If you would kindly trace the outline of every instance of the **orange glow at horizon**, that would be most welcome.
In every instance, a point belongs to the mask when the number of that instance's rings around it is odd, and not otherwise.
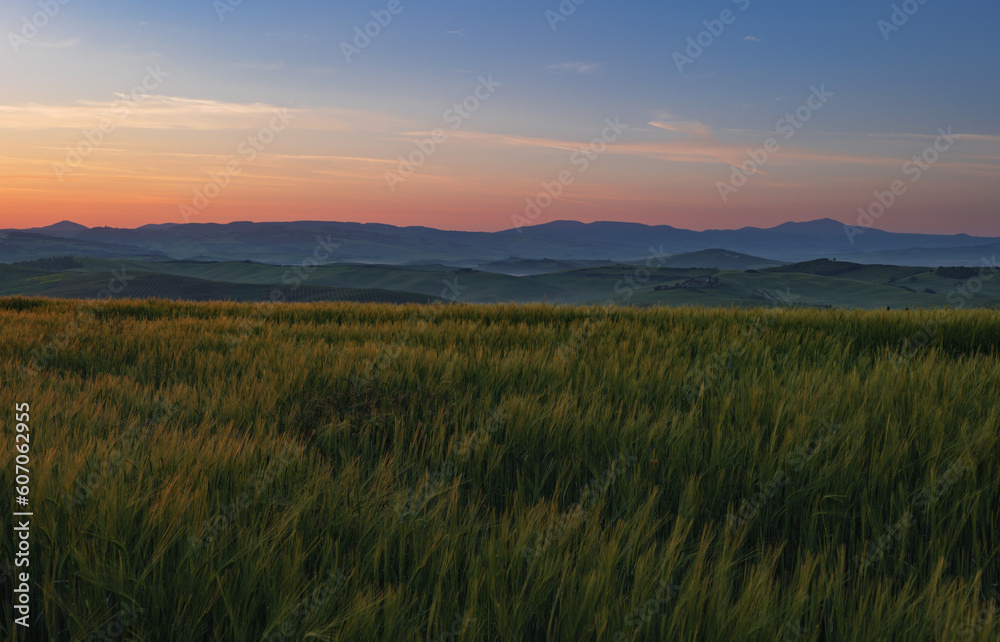
[[[308,220],[333,220],[491,232],[514,227],[530,201],[549,202],[528,225],[561,219],[626,221],[691,229],[762,227],[828,217],[854,225],[858,208],[900,176],[900,165],[925,141],[861,141],[852,155],[816,147],[785,147],[726,200],[720,197],[719,184],[728,181],[755,141],[695,123],[653,122],[609,143],[605,152],[580,155],[590,142],[456,131],[403,181],[387,180],[387,172],[400,172],[400,157],[414,154],[416,140],[429,135],[398,119],[373,113],[330,110],[286,111],[286,121],[277,120],[278,108],[265,105],[235,105],[160,97],[149,109],[140,108],[98,140],[92,130],[105,106],[89,104],[43,109],[0,107],[0,127],[8,143],[0,160],[0,228],[29,228],[70,220],[87,226],[136,227],[152,223]],[[968,136],[964,146],[922,178],[878,224],[883,230],[1000,236],[1000,226],[987,205],[996,200],[1000,139]],[[555,199],[545,199],[545,185],[556,185],[560,176],[571,177]],[[964,211],[961,220],[941,214]],[[284,123],[279,130],[266,131],[277,122]]]

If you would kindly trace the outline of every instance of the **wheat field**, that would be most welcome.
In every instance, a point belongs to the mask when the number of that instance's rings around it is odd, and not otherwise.
[[[142,301],[90,302],[0,298],[0,408],[9,444],[0,450],[0,488],[15,488],[14,405],[31,404],[31,625],[26,639],[8,599],[0,607],[4,637],[21,640],[409,640],[432,641],[511,640],[997,640],[1000,636],[1000,435],[1000,315],[992,311],[857,311],[780,309],[613,308],[536,305],[243,304]],[[16,582],[13,529],[5,527],[0,560],[4,596]]]

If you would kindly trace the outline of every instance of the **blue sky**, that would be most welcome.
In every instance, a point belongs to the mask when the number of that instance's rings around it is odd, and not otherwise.
[[[757,145],[783,114],[804,102],[813,86],[824,86],[836,95],[794,139],[794,145],[815,152],[904,159],[927,142],[900,147],[896,135],[929,136],[941,126],[968,136],[948,161],[985,165],[941,189],[975,193],[968,219],[970,231],[985,231],[992,223],[986,210],[997,193],[985,182],[995,164],[1000,41],[993,35],[1000,11],[994,2],[911,1],[918,10],[886,41],[877,22],[891,18],[894,3],[873,1],[774,3],[752,0],[621,4],[603,0],[585,0],[553,28],[546,11],[559,12],[560,2],[476,2],[400,0],[401,12],[348,64],[340,48],[389,1],[346,3],[244,1],[219,17],[218,2],[184,0],[170,3],[71,0],[17,53],[8,45],[0,56],[8,81],[3,104],[61,106],[106,101],[141,78],[145,65],[160,64],[171,76],[155,93],[191,100],[312,110],[331,109],[378,114],[395,124],[396,142],[369,130],[370,157],[389,161],[411,148],[401,135],[439,128],[445,108],[469,95],[481,74],[503,85],[463,128],[467,132],[579,144],[591,139],[605,118],[614,114],[633,126],[627,142],[653,145],[673,142],[649,123],[696,123],[711,130],[714,141]],[[594,212],[559,206],[560,217],[585,219],[599,216],[686,225],[692,218],[651,221],[650,216],[677,217],[679,209],[696,210],[720,225],[737,215],[714,195],[712,186],[728,174],[725,161],[718,167],[702,167],[705,201],[699,204],[693,193],[676,202],[650,187],[663,174],[691,180],[689,170],[654,160],[644,165],[623,154],[587,178],[589,186],[643,195],[641,205],[599,203]],[[538,182],[565,162],[511,157],[502,150],[482,146],[438,155],[432,164],[439,175],[456,177],[471,155],[496,154],[497,162],[478,177],[509,173],[511,182],[528,181],[516,168],[539,166]],[[304,156],[344,145],[357,157],[363,137],[360,127],[344,140],[304,133],[284,143]],[[734,20],[680,73],[672,57],[728,9]],[[496,202],[492,194],[466,208],[487,213],[490,221],[467,227],[502,228],[516,197]],[[4,33],[20,33],[22,19],[40,10],[36,2],[16,0],[4,4]],[[828,188],[822,176],[848,180],[850,171],[817,163],[801,190]],[[816,215],[776,206],[781,218],[850,218],[853,208],[842,205],[843,216],[817,209]],[[767,209],[768,194],[757,194],[739,216],[755,220]],[[134,130],[129,141],[153,156],[163,142]],[[909,219],[912,229],[938,228],[932,212],[915,210]],[[395,194],[387,194],[357,216],[382,216]],[[420,189],[421,212],[433,211],[434,189]],[[456,221],[463,207],[450,202],[448,221]],[[908,219],[899,214],[887,228],[905,229]],[[164,220],[167,210],[152,208],[147,216]],[[787,196],[771,192],[772,202]],[[8,129],[19,129],[10,115]],[[326,198],[318,187],[312,197]],[[629,175],[636,184],[620,184]]]

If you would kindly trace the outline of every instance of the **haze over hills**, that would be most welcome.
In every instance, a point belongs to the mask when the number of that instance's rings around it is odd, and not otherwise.
[[[955,235],[896,234],[874,230],[853,231],[854,244],[842,224],[827,219],[803,223],[788,223],[772,228],[695,231],[630,223],[561,221],[492,233],[436,230],[432,228],[316,221],[257,223],[147,225],[136,229],[89,228],[67,221],[46,227],[0,233],[0,294],[64,298],[155,297],[182,300],[293,301],[475,302],[545,302],[572,304],[753,306],[798,305],[825,307],[927,307],[1000,305],[1000,280],[978,267],[998,265],[1000,239]],[[961,287],[979,274],[976,297],[966,297]],[[941,266],[971,266],[951,271],[935,269]]]
[[[45,227],[6,231],[0,245],[0,262],[13,262],[68,255],[101,258],[140,258],[151,260],[253,261],[277,264],[296,264],[312,254],[322,240],[333,262],[357,262],[396,265],[430,263],[468,267],[513,260],[564,262],[569,268],[582,262],[627,262],[641,260],[653,251],[670,255],[710,251],[750,255],[775,263],[827,258],[864,263],[886,263],[917,266],[978,265],[1000,252],[1000,237],[895,233],[874,229],[849,228],[831,218],[800,223],[787,223],[771,228],[696,231],[634,223],[555,221],[529,227],[493,232],[448,231],[425,227],[399,227],[383,224],[316,221],[204,223],[147,225],[134,229],[102,227],[90,228],[68,221]],[[513,273],[535,273],[534,269],[512,267]],[[702,261],[682,267],[707,267]]]
[[[246,261],[222,262],[58,257],[14,264],[0,263],[0,297],[12,295],[83,299],[124,298],[162,298],[178,300],[222,300],[255,302],[336,301],[511,303],[545,302],[560,304],[747,306],[754,307],[796,306],[873,308],[1000,307],[1000,270],[973,268],[929,268],[851,263],[821,259],[795,264],[777,264],[750,256],[712,251],[620,264],[597,264],[568,268],[565,261],[512,261],[491,270],[434,265],[398,266],[346,263],[323,266],[276,266]],[[726,260],[726,267],[675,267],[671,264],[698,261]],[[547,271],[516,276],[502,271],[503,266]]]

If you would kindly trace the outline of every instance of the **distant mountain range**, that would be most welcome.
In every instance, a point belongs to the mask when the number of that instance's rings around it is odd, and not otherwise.
[[[151,260],[245,261],[294,266],[317,256],[327,263],[365,263],[395,265],[437,264],[456,267],[478,267],[493,264],[497,272],[528,274],[547,270],[551,264],[565,263],[566,267],[640,261],[652,253],[674,256],[711,250],[713,260],[724,260],[728,252],[736,262],[745,262],[740,254],[759,256],[763,263],[798,262],[821,258],[847,260],[857,263],[919,266],[978,265],[1000,254],[1000,238],[957,235],[901,234],[866,228],[863,234],[851,234],[843,224],[828,218],[804,223],[787,223],[771,228],[696,231],[633,223],[556,221],[535,226],[490,233],[440,230],[427,227],[397,227],[392,225],[313,221],[254,223],[250,222],[148,225],[134,229],[102,227],[90,228],[65,220],[52,226],[0,232],[0,262],[7,263],[62,256]],[[699,256],[699,264],[684,267],[704,267],[705,255]]]

